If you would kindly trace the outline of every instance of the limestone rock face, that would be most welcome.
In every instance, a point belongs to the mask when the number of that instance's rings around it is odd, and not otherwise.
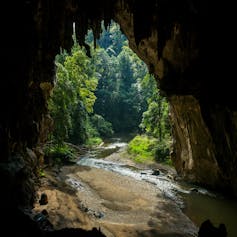
[[[215,148],[213,140],[209,130],[203,119],[200,108],[199,102],[191,95],[187,96],[174,96],[170,97],[171,119],[174,136],[174,144],[172,156],[172,159],[179,174],[190,181],[208,184],[208,185],[213,186],[221,184],[221,172],[215,157]]]
[[[235,156],[236,148],[236,112],[232,112],[224,107],[220,106],[206,108],[207,105],[203,105],[191,95],[187,96],[172,96],[169,98],[171,110],[171,118],[174,135],[174,150],[172,155],[172,159],[179,174],[188,180],[214,188],[218,188],[222,190],[229,191],[236,193],[236,160]]]

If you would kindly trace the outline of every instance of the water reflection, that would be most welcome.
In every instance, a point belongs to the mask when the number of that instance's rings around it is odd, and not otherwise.
[[[224,223],[226,225],[228,233],[228,237],[237,237],[237,201],[221,197],[213,197],[205,195],[198,193],[191,193],[189,194],[184,194],[182,195],[184,199],[185,203],[185,207],[184,212],[195,224],[199,226],[204,220],[210,219],[215,226],[218,227],[220,223]]]

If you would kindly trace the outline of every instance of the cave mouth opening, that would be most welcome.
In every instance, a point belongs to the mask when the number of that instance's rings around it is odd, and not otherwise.
[[[65,197],[56,187],[54,191],[45,190],[49,198],[48,210],[50,216],[54,217],[53,224],[59,228],[66,227],[72,223],[79,227],[86,226],[73,220],[67,210],[60,209],[53,211],[55,203],[50,204],[53,196],[58,195],[60,203],[67,200],[68,190],[75,189],[80,203],[80,211],[71,203],[65,204],[80,220],[83,212],[90,217],[97,218],[99,225],[106,226],[100,223],[100,219],[108,224],[112,221],[119,224],[118,232],[127,228],[127,223],[135,224],[137,228],[139,223],[146,226],[155,226],[155,224],[147,223],[147,219],[152,213],[150,209],[156,209],[156,197],[157,191],[152,191],[152,186],[147,183],[141,184],[141,175],[148,175],[151,179],[161,174],[159,163],[170,163],[169,152],[171,143],[169,119],[169,109],[167,101],[160,94],[154,77],[150,75],[146,66],[129,48],[127,40],[116,23],[112,22],[108,30],[103,29],[101,36],[97,41],[98,47],[93,51],[93,36],[91,31],[87,32],[86,43],[91,46],[91,58],[86,57],[86,50],[78,46],[75,36],[73,35],[75,43],[70,53],[63,50],[55,58],[56,69],[56,84],[49,102],[49,110],[54,121],[54,129],[46,146],[46,161],[56,166],[58,161],[65,171],[55,175],[64,180],[69,187],[64,189]],[[74,171],[66,166],[76,158],[77,166]],[[75,148],[81,158],[75,157],[71,152]],[[37,204],[35,210],[42,210],[44,206]],[[57,211],[59,216],[64,216],[64,219],[55,217]],[[130,137],[135,139],[129,146]],[[95,158],[97,163],[101,162],[100,166],[95,166]],[[138,228],[140,232],[144,231],[145,227]],[[124,152],[128,145],[130,152]],[[151,192],[153,201],[148,199]],[[101,161],[101,157],[105,158],[105,162]],[[46,174],[52,176],[52,171]],[[46,176],[43,169],[42,176]],[[131,232],[136,230],[131,227]],[[62,185],[62,179],[58,185]],[[41,187],[40,191],[41,195],[43,191]],[[116,218],[120,214],[120,220]]]
[[[79,33],[83,34],[90,24],[96,31],[99,19],[107,19],[116,18],[121,25],[129,40],[131,46],[146,62],[150,70],[163,79],[162,87],[168,93],[173,111],[175,134],[175,164],[178,171],[189,180],[200,183],[212,188],[226,190],[236,195],[237,191],[236,164],[236,102],[233,98],[235,94],[231,73],[230,60],[218,60],[222,58],[229,58],[229,53],[232,52],[229,36],[231,32],[231,14],[226,18],[220,18],[216,11],[212,11],[212,7],[208,4],[200,4],[195,1],[182,1],[182,4],[171,1],[157,1],[152,1],[148,4],[138,1],[101,1],[93,2],[93,9],[90,1],[66,1],[62,2],[30,1],[19,2],[13,7],[11,3],[5,4],[7,10],[14,23],[14,31],[9,25],[9,21],[2,20],[4,34],[2,46],[4,61],[5,79],[2,84],[1,102],[2,112],[0,120],[1,164],[1,185],[4,195],[0,195],[3,211],[3,216],[8,216],[9,208],[13,209],[20,205],[30,205],[34,199],[35,172],[37,173],[38,161],[42,154],[35,146],[45,141],[48,127],[50,120],[47,115],[46,100],[52,87],[54,74],[54,58],[61,44],[67,48],[71,41],[71,33],[68,26],[74,18],[83,23],[85,27]],[[12,221],[16,227],[21,227],[17,214],[15,218],[7,218],[3,225],[8,231],[12,230]],[[19,60],[12,60],[12,55],[17,55]],[[223,4],[219,4],[219,9],[223,10]],[[78,17],[78,13],[82,13],[82,17]],[[215,24],[221,20],[223,24]],[[212,86],[217,85],[217,90]]]
[[[171,142],[171,127],[169,119],[169,106],[166,98],[162,96],[154,76],[150,74],[146,65],[129,47],[127,38],[122,33],[118,24],[112,21],[107,31],[102,23],[102,28],[101,37],[96,40],[97,48],[95,48],[95,42],[92,31],[89,30],[85,40],[86,48],[78,46],[78,42],[74,32],[73,37],[74,44],[70,52],[63,50],[57,55],[55,60],[56,66],[56,86],[49,101],[49,110],[55,122],[51,140],[55,140],[59,144],[65,141],[71,142],[76,145],[91,143],[95,142],[99,143],[104,138],[108,138],[115,134],[124,134],[128,136],[130,134],[145,134],[151,138],[155,138],[165,147],[163,152],[168,158]],[[90,56],[88,59],[88,49],[90,49]]]

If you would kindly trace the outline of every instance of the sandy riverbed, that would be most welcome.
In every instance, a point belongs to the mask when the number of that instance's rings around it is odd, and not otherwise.
[[[153,237],[157,236],[168,237],[182,236],[186,237],[191,236],[196,236],[197,231],[197,227],[185,216],[177,205],[169,199],[165,198],[162,193],[151,184],[141,180],[136,180],[130,177],[121,175],[114,172],[96,168],[73,165],[74,166],[65,166],[57,170],[46,171],[46,175],[42,180],[42,185],[39,190],[39,195],[44,191],[48,196],[49,204],[40,206],[39,204],[35,204],[35,211],[47,210],[49,214],[49,219],[57,229],[68,227],[78,227],[88,229],[94,227],[101,228],[102,232],[108,237]],[[119,155],[117,154],[108,159],[119,160]]]

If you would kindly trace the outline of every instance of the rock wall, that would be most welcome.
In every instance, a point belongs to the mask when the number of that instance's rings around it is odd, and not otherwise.
[[[185,96],[173,96],[169,97],[171,110],[171,119],[173,127],[174,139],[174,151],[172,155],[172,159],[179,174],[187,180],[207,186],[216,189],[236,194],[237,180],[237,176],[235,171],[237,167],[236,160],[236,127],[236,111],[233,111],[222,105],[208,105],[206,101],[205,104],[200,103],[197,99],[190,95]]]
[[[177,172],[182,176],[190,181],[205,184],[213,187],[221,185],[221,172],[215,157],[215,148],[213,139],[207,126],[202,116],[199,102],[191,94],[186,96],[170,96],[171,122],[173,126],[174,143],[174,147],[172,155],[172,159],[176,167]]]
[[[52,121],[48,115],[47,100],[50,91],[54,85],[54,63],[55,47],[51,47],[46,37],[43,41],[42,38],[43,24],[40,28],[42,21],[36,13],[37,6],[30,1],[11,3],[11,2],[3,4],[3,10],[8,13],[14,23],[13,25],[5,19],[1,19],[2,29],[4,33],[3,40],[1,47],[2,56],[4,60],[2,75],[0,99],[1,114],[0,119],[0,179],[3,195],[0,195],[0,200],[3,204],[2,209],[18,206],[32,206],[35,198],[35,185],[37,181],[39,162],[38,156],[42,158],[42,153],[38,147],[39,144],[46,141],[48,132],[52,126]],[[50,51],[45,48],[49,47]]]

